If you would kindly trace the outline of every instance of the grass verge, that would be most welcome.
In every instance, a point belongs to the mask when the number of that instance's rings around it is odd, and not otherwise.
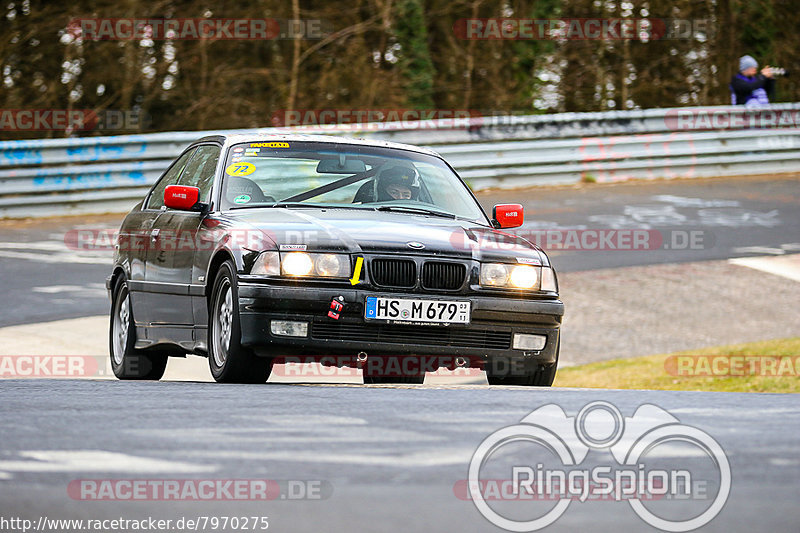
[[[554,383],[555,387],[576,387],[626,389],[690,390],[699,391],[800,393],[800,337],[752,343],[724,346],[659,355],[613,360],[559,369]]]

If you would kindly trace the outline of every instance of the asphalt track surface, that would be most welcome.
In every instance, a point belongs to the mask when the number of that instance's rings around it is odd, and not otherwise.
[[[516,424],[534,410],[553,403],[573,417],[590,402],[608,401],[629,418],[644,404],[654,405],[718,442],[731,468],[730,494],[720,512],[702,531],[798,531],[797,491],[800,486],[800,402],[795,395],[553,389],[439,383],[411,386],[307,383],[234,386],[195,382],[184,377],[179,381],[144,383],[95,380],[0,380],[0,531],[20,531],[5,519],[28,519],[35,525],[54,519],[172,519],[171,531],[237,531],[232,526],[215,528],[207,521],[227,517],[268,517],[269,531],[498,531],[459,490],[468,476],[469,463],[479,444],[499,429]],[[797,177],[674,181],[485,193],[479,196],[483,205],[516,201],[526,205],[526,230],[655,229],[670,240],[674,232],[700,231],[707,240],[695,249],[551,251],[552,260],[567,284],[588,272],[600,271],[599,278],[578,288],[596,295],[622,285],[607,284],[609,272],[633,273],[643,285],[655,270],[674,287],[687,278],[711,284],[737,277],[718,302],[726,307],[707,319],[719,324],[737,311],[735,296],[750,287],[760,288],[759,272],[719,261],[735,257],[791,254],[800,251],[800,191]],[[64,233],[78,227],[100,229],[116,227],[120,216],[0,223],[1,326],[107,314],[108,302],[102,283],[108,272],[109,254],[73,250],[64,245]],[[87,501],[68,488],[83,480],[144,480],[152,483],[203,479],[221,482],[232,480],[272,480],[281,488],[270,501]],[[639,517],[627,502],[575,501],[547,531],[656,531]],[[660,463],[689,470],[696,480],[715,479],[716,465],[684,447],[667,445],[652,456]],[[763,285],[779,298],[787,332],[798,331],[791,301],[798,282],[775,276]],[[688,518],[709,504],[699,491],[699,500],[655,502],[653,508],[676,520]],[[492,457],[530,466],[553,460],[541,447],[514,448]],[[493,502],[493,507],[511,517],[529,519],[544,515],[543,502]],[[688,296],[676,290],[668,313],[655,309],[651,330],[672,334],[663,318],[680,315],[679,302]],[[580,466],[616,467],[619,463],[604,449],[591,450]],[[603,332],[592,329],[590,313],[574,325],[599,339]],[[318,490],[320,496],[296,499],[289,486]],[[204,527],[177,527],[175,521],[207,517]],[[506,479],[509,475],[486,471],[484,478]],[[78,530],[64,525],[40,529],[55,531]],[[768,308],[759,306],[753,317],[763,319]],[[640,290],[629,283],[630,299]],[[547,416],[531,419],[544,425]],[[646,337],[631,328],[628,335]]]
[[[558,272],[563,273],[630,266],[679,263],[796,252],[800,251],[800,176],[659,181],[481,193],[479,199],[489,213],[495,203],[520,202],[526,209],[526,224],[518,232],[523,236],[542,239]],[[0,221],[0,271],[3,281],[0,285],[0,327],[68,318],[108,314],[109,302],[103,283],[109,272],[111,253],[73,249],[65,244],[65,234],[74,229],[117,229],[122,215],[21,221]],[[654,249],[626,250],[615,249],[567,251],[547,247],[547,230],[588,230],[649,230],[660,234],[661,245]],[[686,247],[686,237],[696,235],[695,246]]]
[[[593,400],[609,401],[627,418],[642,404],[653,404],[669,412],[684,425],[693,426],[718,442],[729,462],[732,480],[726,505],[702,531],[757,531],[796,532],[800,518],[797,502],[800,474],[800,404],[794,395],[551,389],[473,386],[431,387],[374,387],[335,385],[270,385],[234,386],[181,382],[142,383],[107,381],[35,381],[4,381],[0,387],[0,413],[3,423],[0,463],[0,516],[33,519],[129,519],[213,516],[268,516],[270,531],[501,531],[481,516],[471,501],[458,498],[455,486],[467,478],[469,461],[479,444],[495,430],[517,423],[534,409],[556,403],[571,417]],[[85,501],[67,490],[71,481],[84,479],[143,480],[225,480],[258,479],[315,482],[321,499],[254,501]],[[655,531],[634,514],[627,502],[572,502],[563,515],[544,531]],[[692,453],[667,445],[659,457],[671,466],[689,468],[694,479],[715,477],[711,461],[692,462]],[[544,448],[532,446],[510,452],[516,465],[543,462]],[[542,514],[541,502],[504,502],[504,512]],[[592,451],[580,466],[616,464],[606,450]],[[691,504],[674,501],[671,516],[683,518]]]

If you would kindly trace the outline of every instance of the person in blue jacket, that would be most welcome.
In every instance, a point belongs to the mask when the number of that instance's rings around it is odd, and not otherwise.
[[[768,105],[773,94],[775,81],[770,67],[766,66],[758,73],[758,63],[752,56],[746,55],[739,59],[739,72],[732,79],[730,85],[732,104],[736,105],[755,106]]]

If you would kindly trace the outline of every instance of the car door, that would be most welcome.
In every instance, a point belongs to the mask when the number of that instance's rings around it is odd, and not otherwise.
[[[175,184],[182,173],[194,152],[194,148],[185,152],[173,163],[157,182],[145,200],[140,211],[129,214],[126,221],[125,235],[121,235],[127,244],[125,250],[128,255],[130,296],[134,312],[134,318],[138,328],[146,327],[152,320],[151,312],[148,301],[151,288],[146,281],[146,267],[147,257],[152,246],[151,236],[155,223],[162,213],[164,208],[164,191],[167,185]],[[140,330],[138,334],[144,338],[145,332]]]
[[[204,213],[163,208],[151,230],[151,245],[148,251],[145,270],[145,279],[149,287],[147,303],[151,329],[147,336],[152,340],[176,342],[190,346],[193,340],[193,317],[191,301],[192,273],[198,230]],[[197,187],[200,191],[200,202],[209,202],[214,176],[221,151],[219,144],[206,144],[197,147],[174,184]],[[163,190],[161,201],[163,205]]]

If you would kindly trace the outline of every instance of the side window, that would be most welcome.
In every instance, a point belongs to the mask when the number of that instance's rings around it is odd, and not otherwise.
[[[178,184],[178,180],[192,155],[197,150],[191,150],[182,155],[168,170],[154,188],[148,201],[147,209],[160,209],[164,204],[164,191],[168,185]]]
[[[212,145],[204,145],[197,148],[193,156],[187,165],[185,170],[180,176],[178,184],[186,186],[192,186],[197,187],[201,190],[199,197],[201,202],[209,202],[215,173],[221,150],[220,146]]]

